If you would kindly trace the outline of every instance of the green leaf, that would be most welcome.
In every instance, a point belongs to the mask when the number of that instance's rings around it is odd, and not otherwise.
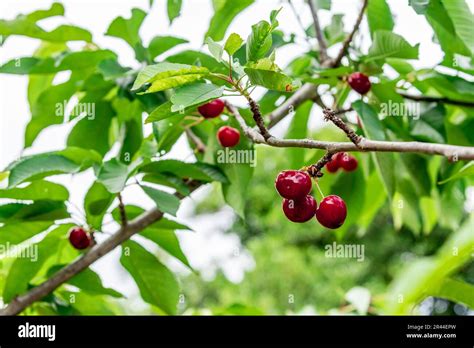
[[[177,176],[170,174],[151,174],[143,176],[142,180],[144,181],[173,188],[179,193],[187,197],[190,193],[188,186],[184,183],[182,179]]]
[[[212,84],[200,83],[186,86],[179,88],[175,93],[170,99],[173,105],[171,108],[171,112],[177,112],[181,110],[185,110],[191,107],[203,104],[220,97],[223,95],[224,88]]]
[[[344,40],[346,35],[344,31],[343,15],[337,15],[337,14],[332,16],[330,24],[324,28],[323,32],[327,42],[328,47],[329,47]],[[311,28],[315,28],[312,25]]]
[[[165,217],[160,217],[162,218],[148,227],[160,230],[183,230],[192,231],[191,228],[176,221],[169,219]],[[125,208],[126,214],[129,220],[133,220],[146,212],[143,208],[133,205],[126,205]],[[112,211],[112,216],[116,222],[120,222],[121,220],[120,211],[118,207]]]
[[[453,279],[448,279],[444,280],[444,281],[433,295],[437,297],[443,298],[457,303],[462,303],[470,307],[470,308],[474,308],[474,285],[468,283]]]
[[[419,44],[412,46],[402,37],[390,31],[384,30],[377,30],[374,34],[374,42],[369,50],[369,54],[365,57],[365,62],[384,59],[389,57],[409,59],[418,59],[418,54]]]
[[[158,208],[160,210],[165,213],[175,216],[179,208],[180,202],[179,198],[172,194],[159,190],[146,186],[141,186],[144,192],[154,201]]]
[[[270,23],[264,21],[260,21],[260,22],[252,26],[252,31],[247,40],[246,51],[247,62],[255,62],[264,57],[265,57],[268,52],[272,46],[272,34],[273,28]]]
[[[417,14],[423,14],[426,12],[426,8],[427,8],[430,2],[430,0],[409,0],[409,5],[414,9]]]
[[[108,192],[106,187],[102,184],[98,182],[94,182],[86,194],[84,201],[84,209],[86,216],[86,220],[89,225],[98,230],[102,230],[102,221],[105,214],[115,198],[112,194]]]
[[[81,165],[63,156],[53,153],[45,153],[42,154],[24,157],[11,164],[6,170],[10,171],[8,188],[12,188],[23,182],[32,180],[52,175],[77,172],[81,169]]]
[[[5,245],[8,243],[11,245],[16,245],[21,243],[46,230],[52,225],[51,221],[44,222],[42,221],[36,221],[34,222],[16,222],[4,225],[0,227],[0,245]]]
[[[132,241],[128,241],[123,244],[122,249],[121,263],[134,279],[140,291],[141,296],[145,302],[154,305],[158,307],[168,314],[175,314],[177,309],[177,305],[179,294],[179,286],[174,276],[154,255],[150,253],[138,244]]]
[[[184,109],[185,110],[172,111],[173,104],[171,101],[167,101],[156,108],[148,117],[145,121],[145,123],[157,122],[158,121],[164,120],[173,116],[182,115],[183,115],[189,111],[189,108],[188,110]]]
[[[120,162],[116,159],[111,159],[103,164],[99,171],[97,175],[97,180],[105,186],[110,193],[118,193],[123,190],[130,175],[131,174],[129,166]]]
[[[154,242],[166,251],[171,255],[181,261],[185,265],[191,269],[192,268],[182,250],[178,238],[173,230],[160,229],[154,228],[148,228],[140,233],[140,235]]]
[[[29,247],[37,247],[35,256],[29,257],[17,257],[10,268],[3,291],[3,301],[7,303],[11,301],[16,296],[25,293],[28,289],[28,285],[45,263],[46,261],[54,256],[58,248],[60,240],[66,236],[67,232],[73,225],[62,225],[51,231],[39,242]]]
[[[394,22],[393,17],[391,13],[390,8],[385,0],[372,0],[368,2],[367,11],[367,15],[370,32],[371,36],[373,37],[376,31],[381,29],[391,31],[394,26]]]
[[[318,9],[330,10],[331,8],[331,0],[311,0],[315,3],[315,7]]]
[[[69,214],[64,203],[59,201],[40,200],[30,204],[15,203],[0,205],[0,222],[7,223],[18,221],[53,221],[68,218]]]
[[[46,181],[42,180],[34,181],[26,186],[21,188],[16,188],[6,189],[0,190],[0,198],[7,198],[21,200],[52,200],[63,201],[68,200],[69,196],[68,190],[63,186],[59,184]]]
[[[244,41],[238,34],[234,33],[232,33],[228,38],[224,46],[225,51],[231,56],[243,45]]]
[[[151,86],[147,87],[144,93],[149,93],[161,91],[191,83],[204,78],[209,72],[208,68],[166,62],[148,66],[140,71],[134,84],[131,90],[137,90],[145,84],[151,84]]]
[[[171,25],[174,20],[175,19],[180,16],[181,9],[182,5],[182,0],[168,0],[167,3],[167,12],[170,24]]]
[[[169,159],[167,160],[162,160],[151,163],[141,168],[140,172],[152,174],[163,173],[173,174],[183,179],[192,179],[207,182],[217,181],[227,183],[229,182],[223,172],[217,167],[204,163],[188,163],[177,160]]]
[[[228,74],[228,68],[223,64],[216,61],[213,57],[209,55],[199,51],[190,50],[186,50],[166,58],[166,61],[173,63],[176,63],[192,65],[206,67],[209,71],[217,73]]]
[[[49,10],[42,10],[36,11],[28,15],[21,15],[12,20],[0,20],[0,35],[4,37],[15,35],[25,36],[42,40],[55,42],[80,41],[92,42],[92,35],[84,29],[69,25],[62,25],[48,32],[44,30],[35,23],[39,20],[55,16],[60,16],[64,15],[64,7],[58,3],[53,3]]]
[[[110,150],[110,143],[108,137],[110,127],[112,119],[115,114],[110,103],[102,101],[95,103],[90,103],[93,107],[91,114],[84,117],[74,126],[69,135],[67,141],[67,145],[87,149],[91,149],[96,151],[103,156]]]
[[[213,18],[211,20],[208,30],[205,35],[205,38],[210,37],[215,41],[219,41],[224,39],[227,29],[237,15],[245,9],[254,3],[254,0],[241,0],[237,1],[233,0],[223,0],[215,11]]]
[[[474,54],[474,37],[472,29],[474,22],[474,16],[465,0],[441,0],[443,5],[452,21],[455,31],[457,35],[467,47],[470,50],[471,54]]]
[[[142,47],[141,39],[139,35],[139,31],[142,24],[146,16],[146,12],[140,9],[134,8],[132,11],[132,16],[128,19],[121,17],[116,18],[110,25],[107,30],[106,35],[123,39],[125,41],[134,49],[138,58],[137,50],[140,50]]]
[[[125,296],[113,289],[104,287],[100,278],[94,271],[89,268],[86,268],[72,278],[67,281],[66,283],[74,286],[91,294],[96,295],[106,295],[111,296],[117,298],[122,298]],[[63,268],[60,265],[59,268]]]
[[[384,127],[378,117],[377,113],[367,104],[361,101],[355,101],[352,105],[360,117],[364,132],[369,139],[376,140],[386,140],[386,136],[384,131]],[[395,190],[395,173],[394,175],[395,161],[392,153],[371,153],[372,157],[376,166],[376,168],[384,183],[384,187],[388,195],[389,199],[392,197]]]
[[[439,184],[444,184],[450,181],[459,179],[467,177],[474,177],[474,161],[470,161],[465,165],[457,172],[451,175],[451,176],[444,180],[438,183]]]
[[[171,49],[179,45],[183,44],[188,43],[188,40],[171,36],[155,36],[151,41],[148,47],[148,50],[150,57],[152,60]]]
[[[205,42],[208,46],[208,48],[211,54],[216,60],[218,63],[222,62],[222,58],[224,50],[224,48],[218,43],[212,40],[213,39],[209,37],[207,38],[206,38]]]
[[[252,68],[248,67],[244,69],[250,80],[253,85],[257,85],[262,86],[270,90],[274,90],[278,91],[289,92],[293,91],[299,88],[302,83],[294,80],[281,72],[277,71]]]

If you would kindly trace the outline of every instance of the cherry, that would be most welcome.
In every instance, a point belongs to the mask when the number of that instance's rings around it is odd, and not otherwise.
[[[203,105],[198,108],[199,113],[206,119],[218,117],[223,111],[225,107],[225,103],[221,100],[220,99],[216,99],[212,101]]]
[[[284,213],[289,220],[293,222],[302,223],[308,221],[314,217],[317,207],[317,202],[312,196],[308,195],[301,200],[284,199],[282,206]]]
[[[324,198],[321,202],[318,209],[316,211],[316,217],[319,222],[324,226],[330,229],[334,229],[338,228],[343,225],[344,222],[347,215],[347,209],[344,200],[338,196],[335,195],[331,195]]]
[[[236,129],[228,126],[224,126],[219,129],[217,133],[217,137],[220,143],[223,147],[233,147],[237,145],[239,143],[240,139],[240,132]]]
[[[340,157],[338,161],[341,168],[348,172],[353,171],[357,168],[358,164],[357,159],[354,157],[347,154],[344,154],[344,155]]]
[[[340,161],[340,157],[344,154],[342,153],[337,153],[332,157],[331,161],[326,164],[326,168],[329,173],[335,173],[341,166]]]
[[[69,232],[69,240],[72,246],[75,248],[80,250],[88,248],[91,245],[92,241],[90,234],[81,227],[73,227]]]
[[[280,172],[275,181],[275,186],[278,192],[282,197],[290,200],[294,200],[303,199],[311,190],[312,185],[310,176],[306,172],[300,171],[290,170]]]
[[[347,80],[352,89],[356,91],[361,94],[365,94],[370,90],[371,86],[370,80],[369,80],[368,76],[364,74],[359,72],[355,72],[350,75]]]

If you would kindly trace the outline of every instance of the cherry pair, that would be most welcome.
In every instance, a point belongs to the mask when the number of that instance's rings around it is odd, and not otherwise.
[[[217,135],[218,140],[220,144],[224,147],[234,147],[239,143],[240,139],[240,132],[236,129],[232,127],[228,126],[223,126],[218,130]],[[218,117],[223,111],[225,107],[225,103],[220,99],[215,99],[210,102],[203,105],[198,108],[198,112],[206,119],[210,119]]]
[[[326,168],[329,173],[334,173],[338,171],[338,169],[342,168],[344,170],[348,172],[354,171],[357,167],[358,163],[356,158],[346,153],[337,153],[332,157],[331,161],[326,164]]]

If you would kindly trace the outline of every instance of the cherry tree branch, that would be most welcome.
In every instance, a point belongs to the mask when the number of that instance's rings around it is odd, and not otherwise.
[[[196,146],[196,150],[200,153],[204,153],[206,149],[206,146],[198,136],[189,128],[188,127],[185,131],[186,134],[189,138]]]
[[[470,101],[463,101],[455,100],[445,97],[426,96],[422,95],[412,95],[402,92],[398,92],[398,94],[404,98],[409,99],[414,101],[429,102],[434,102],[450,104],[454,105],[470,107],[474,107],[474,102]]]
[[[327,60],[328,60],[327,47],[327,45],[322,32],[318,15],[317,10],[317,9],[314,5],[314,4],[313,0],[307,0],[313,20],[316,36],[318,42],[320,54],[320,60],[323,62]]]
[[[0,310],[0,315],[16,315],[20,313],[27,307],[33,303],[40,300],[99,259],[132,237],[152,224],[160,220],[164,214],[157,207],[144,213],[125,225],[123,225],[111,236],[103,242],[94,246],[77,260],[64,267],[43,283],[33,288],[25,294],[16,297],[4,308]],[[201,184],[195,181],[188,181],[191,192],[198,188]],[[185,197],[177,193],[176,196],[181,199]]]
[[[331,153],[342,152],[386,152],[409,153],[414,153],[434,155],[440,155],[454,161],[459,160],[474,160],[474,147],[470,147],[435,143],[428,143],[411,141],[409,142],[371,140],[361,137],[357,145],[351,142],[336,142],[322,141],[310,139],[280,139],[273,136],[265,140],[255,129],[248,126],[245,121],[236,108],[228,103],[227,107],[239,123],[245,135],[255,143],[268,145],[273,147],[292,148],[322,149]]]
[[[118,204],[120,215],[121,221],[121,225],[125,227],[128,223],[128,221],[125,209],[125,205],[124,205],[121,193],[119,193],[118,192],[117,197],[119,201],[119,206]]]
[[[331,64],[334,68],[340,65],[341,61],[350,45],[352,41],[354,36],[361,24],[365,10],[368,4],[368,0],[363,0],[363,4],[356,21],[352,30],[348,36],[347,36],[343,42],[342,47],[339,52],[335,59],[334,59]]]
[[[328,108],[324,108],[323,111],[324,117],[326,121],[330,121],[332,122],[338,127],[345,132],[348,138],[349,138],[357,147],[360,142],[362,138],[362,137],[356,134],[353,129],[348,126],[342,119],[338,117],[336,112],[333,111]],[[339,111],[339,114],[341,114],[341,111]]]

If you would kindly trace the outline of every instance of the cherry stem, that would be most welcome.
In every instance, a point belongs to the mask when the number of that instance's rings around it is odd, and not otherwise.
[[[315,180],[315,184],[319,192],[322,197],[323,200],[325,198],[325,196],[322,191],[320,187],[317,179],[315,177],[314,182]]]

